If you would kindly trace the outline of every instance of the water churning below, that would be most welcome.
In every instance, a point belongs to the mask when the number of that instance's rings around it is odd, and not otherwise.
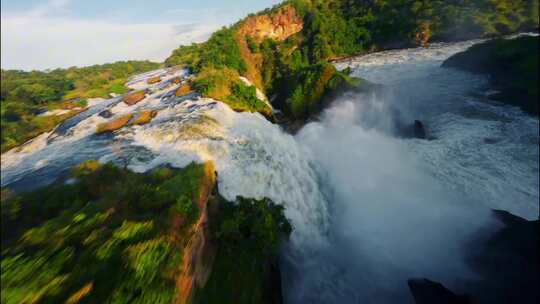
[[[406,281],[410,278],[427,278],[438,281],[457,292],[468,292],[469,282],[483,280],[470,267],[468,262],[473,250],[470,244],[474,239],[484,238],[501,227],[492,217],[490,209],[503,209],[528,219],[536,219],[538,215],[538,120],[515,108],[488,101],[489,88],[486,78],[440,67],[442,61],[454,53],[472,45],[474,42],[435,45],[428,49],[424,48],[377,53],[338,64],[340,68],[351,66],[356,75],[384,85],[383,91],[370,94],[346,94],[325,111],[320,120],[304,127],[296,137],[298,144],[304,148],[324,185],[321,189],[328,198],[330,222],[326,244],[311,248],[311,254],[287,259],[286,296],[289,303],[413,303]],[[419,119],[426,125],[429,140],[400,138],[398,129]]]
[[[308,124],[293,137],[257,114],[235,112],[221,102],[200,98],[183,100],[168,97],[177,87],[161,87],[146,84],[146,78],[163,74],[165,79],[186,73],[161,70],[136,77],[128,84],[134,88],[151,90],[150,96],[133,107],[111,100],[101,105],[116,116],[142,109],[156,110],[159,114],[147,125],[126,127],[112,134],[96,135],[96,125],[107,120],[94,111],[78,117],[49,134],[44,134],[25,146],[2,155],[2,185],[22,189],[48,183],[63,175],[74,164],[92,158],[119,163],[141,173],[164,163],[181,167],[192,161],[214,161],[218,172],[219,190],[224,197],[233,200],[238,195],[257,198],[268,197],[286,207],[286,214],[294,228],[291,240],[284,248],[282,262],[285,298],[288,303],[404,303],[413,302],[405,281],[412,277],[425,277],[439,281],[458,292],[466,290],[466,281],[480,279],[466,264],[466,245],[478,233],[489,234],[500,226],[490,215],[490,209],[504,209],[532,220],[538,216],[538,120],[514,108],[486,101],[489,88],[485,78],[439,67],[443,60],[474,42],[435,45],[427,49],[413,49],[378,53],[338,64],[340,68],[350,66],[356,75],[384,85],[383,91],[370,94],[345,94],[323,113],[319,121]],[[399,126],[412,123],[416,119],[423,121],[432,140],[406,139],[396,136]]]

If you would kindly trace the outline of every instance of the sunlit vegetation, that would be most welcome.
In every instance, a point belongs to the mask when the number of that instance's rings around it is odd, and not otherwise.
[[[291,232],[292,228],[283,215],[283,207],[274,204],[268,199],[257,201],[243,198],[239,198],[235,204],[225,203],[220,206],[220,213],[211,223],[211,232],[218,246],[217,254],[212,273],[204,288],[196,293],[196,303],[239,303],[281,303],[280,276],[277,258],[282,240],[288,237]]]
[[[6,189],[2,189],[1,214],[2,255],[1,260],[1,299],[2,303],[117,303],[171,303],[180,295],[176,281],[182,269],[182,259],[201,213],[201,200],[210,199],[214,178],[209,176],[205,166],[192,164],[183,169],[159,168],[145,174],[139,174],[107,164],[103,165],[95,161],[87,161],[73,170],[71,182],[57,183],[28,193],[16,194]],[[266,200],[259,201],[243,199],[231,204],[220,198],[212,201],[217,211],[211,219],[211,241],[218,249],[209,284],[209,291],[219,287],[219,292],[231,300],[235,295],[232,290],[248,290],[252,288],[258,294],[263,288],[265,264],[275,257],[281,243],[291,230],[283,215],[283,209]],[[216,279],[229,276],[240,277],[244,273],[250,280],[230,281],[216,287]],[[240,262],[234,273],[228,272]],[[239,252],[242,258],[238,260],[234,252]],[[200,296],[213,296],[203,291]]]
[[[477,73],[482,73],[489,74],[492,82],[501,92],[492,97],[504,102],[519,106],[525,111],[537,115],[539,114],[539,95],[538,90],[539,76],[539,63],[538,54],[540,54],[540,42],[538,37],[525,36],[509,40],[502,39],[489,41],[481,44],[474,45],[466,51],[455,55],[445,61],[444,66],[455,67]]]
[[[3,152],[24,142],[39,134],[50,130],[60,122],[77,113],[76,111],[71,111],[59,116],[39,117],[39,113],[47,110],[80,108],[85,106],[87,98],[99,97],[106,98],[111,93],[122,94],[129,90],[124,86],[128,76],[157,68],[159,64],[146,61],[127,61],[110,64],[98,65],[80,68],[57,69],[45,72],[39,71],[28,72],[12,70],[1,70],[1,87],[0,91],[1,121],[2,134],[1,139],[1,151]]]
[[[348,0],[291,0],[257,14],[273,15],[285,6],[292,6],[304,22],[303,30],[282,41],[266,39],[261,42],[249,36],[237,35],[245,20],[217,32],[205,43],[179,47],[166,61],[166,65],[184,65],[199,73],[197,81],[201,85],[196,88],[204,94],[228,102],[234,100],[247,104],[243,108],[259,111],[251,106],[250,99],[236,94],[239,90],[232,90],[239,75],[247,77],[269,96],[274,96],[274,106],[282,110],[293,119],[303,118],[313,112],[313,105],[342,86],[335,83],[341,80],[345,83],[361,86],[361,82],[348,82],[342,77],[329,77],[331,68],[324,68],[324,73],[318,72],[329,60],[389,48],[425,45],[432,41],[447,41],[486,36],[495,36],[538,27],[538,0],[481,0],[423,1],[401,0],[360,1]],[[324,83],[333,80],[331,86]],[[241,108],[236,101],[235,106]]]
[[[175,293],[174,274],[181,259],[183,244],[173,241],[169,233],[171,217],[180,216],[186,219],[183,228],[186,232],[196,218],[197,208],[196,203],[204,174],[203,166],[191,165],[182,170],[160,169],[145,175],[133,173],[110,165],[100,165],[95,162],[88,162],[75,169],[74,176],[78,181],[72,185],[58,184],[29,193],[25,193],[2,202],[2,303],[30,303],[39,302],[62,303],[86,286],[92,286],[84,296],[87,301],[99,303],[111,302],[122,303],[170,303]]]

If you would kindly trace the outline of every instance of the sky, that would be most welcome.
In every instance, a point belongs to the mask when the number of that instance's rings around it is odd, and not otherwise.
[[[212,32],[223,26],[232,24],[248,14],[276,4],[281,0],[46,0],[1,0],[1,65],[3,69],[41,70],[74,66],[84,66],[124,60],[143,60],[162,61],[179,45],[205,41]]]

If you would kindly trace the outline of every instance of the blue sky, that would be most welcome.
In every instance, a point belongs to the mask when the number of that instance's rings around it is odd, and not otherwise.
[[[1,67],[7,69],[42,69],[86,65],[130,59],[145,59],[161,61],[176,47],[181,44],[204,41],[211,32],[224,25],[228,25],[251,13],[279,3],[280,0],[153,0],[23,0],[1,0]]]

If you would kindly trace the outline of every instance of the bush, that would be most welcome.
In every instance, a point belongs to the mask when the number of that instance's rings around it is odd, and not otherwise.
[[[78,298],[90,303],[170,303],[177,293],[174,275],[180,266],[183,244],[175,238],[189,237],[185,232],[174,230],[170,215],[179,212],[192,216],[196,216],[188,204],[200,197],[204,166],[193,164],[181,170],[162,168],[146,174],[138,174],[107,164],[101,165],[96,162],[87,162],[74,169],[72,176],[78,180],[74,185],[54,184],[32,192],[15,195],[2,195],[2,303],[44,302],[49,303],[64,303],[68,299]],[[143,189],[135,194],[134,189]],[[182,205],[178,211],[178,201]]]
[[[221,201],[219,216],[211,223],[210,230],[218,245],[218,249],[212,272],[205,286],[197,292],[195,303],[274,303],[281,300],[280,288],[272,278],[273,275],[280,275],[272,273],[272,267],[276,267],[277,256],[280,246],[288,237],[292,230],[283,213],[283,207],[276,205],[269,199],[258,200],[239,198],[233,203]]]

